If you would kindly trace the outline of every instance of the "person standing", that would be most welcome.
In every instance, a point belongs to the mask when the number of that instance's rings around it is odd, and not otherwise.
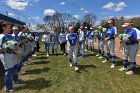
[[[42,41],[44,44],[45,45],[45,49],[47,57],[49,57],[49,49],[50,39],[49,32],[44,32],[44,35],[42,37]]]
[[[112,60],[112,64],[110,68],[114,68],[115,66],[115,40],[117,33],[117,28],[115,26],[115,20],[113,19],[109,20],[108,23],[109,27],[106,33],[106,38],[105,39],[107,51],[107,56],[105,61],[101,61],[104,63],[109,61],[110,56],[111,54]]]
[[[66,34],[63,27],[62,29],[61,27],[61,31],[59,35],[59,41],[61,50],[61,54],[65,54],[63,55],[66,56],[66,48],[65,50],[66,46]]]
[[[70,65],[70,67],[74,66],[75,70],[76,71],[80,70],[79,69],[77,63],[77,53],[78,53],[77,49],[78,51],[77,46],[79,45],[78,42],[78,37],[76,33],[74,33],[74,27],[70,26],[72,27],[69,27],[69,31],[70,33],[66,35],[66,38],[68,46],[68,50]],[[74,61],[74,65],[72,63],[72,57]]]
[[[57,57],[58,53],[58,47],[59,35],[57,30],[54,26],[53,29],[54,30],[50,32],[50,41],[52,49],[52,54],[56,54]]]
[[[136,31],[136,28],[133,28],[133,24],[131,20],[129,20],[129,21],[123,24],[122,27],[126,28],[126,29],[123,36],[122,42],[124,42],[123,57],[123,67],[118,70],[122,71],[127,71],[127,72],[126,73],[127,75],[131,75],[135,73],[136,65],[136,57],[139,47],[140,34],[138,32],[140,31]],[[130,70],[129,72],[127,68],[128,58],[129,56],[131,66],[130,69]]]
[[[84,27],[82,26],[80,27],[79,36],[79,45],[80,43],[82,57],[86,56],[85,55],[84,53],[85,49],[84,51],[85,43],[84,31]]]

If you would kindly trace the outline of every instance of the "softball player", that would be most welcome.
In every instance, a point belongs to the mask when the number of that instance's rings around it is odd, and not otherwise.
[[[74,33],[74,28],[73,27],[69,27],[69,31],[70,33],[66,35],[66,38],[68,46],[68,51],[70,64],[71,68],[73,66],[72,61],[72,57],[74,59],[74,63],[75,71],[78,71],[79,70],[77,66],[77,54],[78,50],[77,52],[78,37],[76,33]]]
[[[13,48],[11,49],[5,47],[8,47],[3,45],[7,44],[8,41],[13,40],[14,40],[14,37],[9,34],[9,32],[10,34],[12,29],[10,24],[3,24],[3,32],[4,33],[0,34],[0,58],[2,62],[5,69],[5,73],[4,80],[6,88],[5,90],[8,92],[13,92],[14,90],[12,85],[13,81],[13,78],[16,74],[17,76],[17,70],[15,68],[16,63],[17,65],[17,60],[15,60],[15,58],[17,47],[13,46]],[[18,81],[18,78],[17,79]]]
[[[123,57],[123,64],[124,66],[120,69],[118,70],[123,71],[127,71],[128,69],[127,68],[128,58],[129,56],[131,66],[131,70],[125,73],[129,75],[134,74],[136,66],[136,57],[138,50],[139,46],[138,42],[139,43],[140,38],[139,33],[138,34],[135,28],[133,28],[133,24],[131,20],[127,21],[129,22],[123,23],[125,24],[121,26],[126,28],[126,31],[124,32],[125,36],[123,36],[123,40],[121,41],[123,41],[125,45],[124,44]]]
[[[112,19],[108,21],[109,28],[108,29],[106,33],[106,38],[105,39],[107,51],[107,56],[105,61],[101,61],[104,63],[108,61],[109,61],[110,56],[111,54],[112,59],[112,63],[111,68],[114,68],[115,66],[115,52],[114,54],[115,50],[115,38],[117,34],[117,30],[115,26],[114,27],[115,23],[114,19]]]
[[[94,28],[90,27],[90,31],[88,33],[88,45],[89,43],[88,47],[90,47],[90,52],[93,53],[94,51],[94,38],[93,29]]]
[[[99,31],[97,38],[98,36],[98,43],[99,55],[96,56],[100,56],[99,59],[102,59],[104,55],[104,41],[105,35],[105,31],[101,26],[100,31],[100,33]]]
[[[81,53],[83,58],[85,56],[84,51],[85,51],[84,48],[85,44],[84,31],[84,27],[82,26],[80,27],[79,38],[79,43],[81,47]]]

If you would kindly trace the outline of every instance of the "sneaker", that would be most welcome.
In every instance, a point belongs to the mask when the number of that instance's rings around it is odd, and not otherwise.
[[[100,55],[98,54],[95,56],[98,57]]]
[[[103,62],[102,60],[102,63],[106,63],[107,61],[108,60],[104,60]]]
[[[66,54],[63,55],[66,56]]]
[[[80,69],[77,67],[75,67],[75,71],[78,71]]]
[[[115,68],[115,64],[112,64],[110,68]]]
[[[47,54],[47,57],[49,57],[49,54]]]
[[[72,65],[74,64],[70,63],[70,67],[74,66]]]
[[[8,90],[5,86],[5,92],[14,92],[16,90],[12,89]]]
[[[87,49],[84,50],[87,51]]]
[[[100,56],[99,59],[102,59],[104,57]]]
[[[91,53],[93,54],[95,52],[92,51]]]
[[[118,70],[120,71],[127,71],[128,69],[123,67]]]
[[[35,57],[38,55],[35,54],[31,56]]]
[[[133,71],[129,71],[125,73],[128,75],[131,75],[135,73]]]

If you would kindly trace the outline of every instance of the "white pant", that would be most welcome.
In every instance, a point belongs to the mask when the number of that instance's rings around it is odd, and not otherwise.
[[[72,48],[71,49],[68,45],[68,50],[69,58],[72,59],[73,57],[74,62],[77,62],[77,51],[78,53],[77,49],[78,50],[77,46],[75,46]]]

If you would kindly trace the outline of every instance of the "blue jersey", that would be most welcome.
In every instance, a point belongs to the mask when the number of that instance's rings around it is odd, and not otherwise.
[[[70,47],[71,46],[76,46],[77,44],[78,37],[76,33],[70,34],[72,33],[68,34],[67,34],[66,39],[68,42]]]
[[[88,34],[88,39],[93,39],[94,36],[92,31],[89,31]]]
[[[114,35],[116,35],[117,34],[116,27],[111,27],[107,30],[106,35],[106,37],[110,39],[114,39]]]
[[[125,34],[130,35],[133,39],[137,40],[137,33],[135,29],[130,29],[132,30],[127,30],[126,29]]]
[[[17,42],[21,41],[20,40],[20,36],[19,38],[18,34],[12,34],[12,35]]]
[[[103,40],[104,38],[104,34],[103,33],[99,33],[97,36],[98,40]]]

